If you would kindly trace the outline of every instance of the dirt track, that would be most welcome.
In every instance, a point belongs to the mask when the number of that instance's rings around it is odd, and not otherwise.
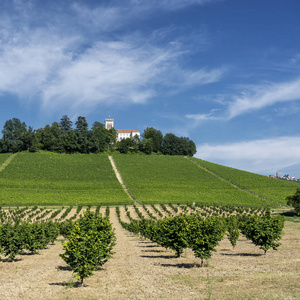
[[[207,266],[203,268],[195,267],[198,262],[190,251],[185,252],[184,257],[176,259],[172,253],[147,241],[144,241],[123,230],[117,220],[115,210],[111,208],[111,220],[116,230],[117,244],[114,249],[116,253],[113,258],[106,263],[103,270],[97,272],[85,281],[85,287],[68,287],[72,282],[76,282],[70,269],[58,255],[63,252],[61,242],[57,242],[45,250],[40,251],[40,255],[27,255],[19,256],[20,260],[12,263],[0,262],[1,281],[0,286],[0,299],[210,299],[300,299],[300,240],[299,235],[300,223],[289,223],[285,229],[285,233],[282,243],[278,251],[269,251],[266,256],[262,254],[262,250],[254,246],[242,237],[238,243],[237,248],[233,250],[226,238],[223,240]]]

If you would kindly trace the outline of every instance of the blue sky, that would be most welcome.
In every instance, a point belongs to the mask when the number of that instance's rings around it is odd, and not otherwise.
[[[75,122],[78,116],[85,116],[90,126],[96,121],[104,122],[105,117],[114,117],[116,129],[137,129],[142,132],[147,127],[153,127],[160,130],[165,134],[169,132],[192,139],[198,147],[196,157],[229,166],[262,174],[273,174],[277,171],[300,177],[300,4],[297,0],[170,0],[74,1],[0,0],[0,129],[6,120],[16,117],[35,129],[57,121],[66,114]]]

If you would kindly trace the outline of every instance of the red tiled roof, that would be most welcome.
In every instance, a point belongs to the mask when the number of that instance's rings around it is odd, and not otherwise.
[[[122,129],[118,129],[117,132],[120,133],[128,133],[137,132],[141,132],[138,130],[132,130]]]

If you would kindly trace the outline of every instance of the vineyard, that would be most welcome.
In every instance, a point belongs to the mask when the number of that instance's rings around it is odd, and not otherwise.
[[[285,234],[282,235],[283,217],[270,215],[270,209],[259,208],[220,206],[163,204],[139,205],[124,205],[113,208],[101,206],[47,208],[35,207],[2,208],[0,212],[0,239],[2,258],[1,269],[8,271],[8,281],[3,283],[0,292],[1,299],[29,297],[35,299],[47,297],[53,299],[64,299],[66,294],[73,299],[86,298],[88,294],[96,298],[119,299],[127,298],[150,299],[164,298],[168,295],[173,299],[179,299],[181,291],[187,293],[185,299],[217,299],[221,296],[230,299],[234,294],[238,298],[255,294],[255,287],[261,279],[268,288],[278,283],[277,298],[272,291],[273,299],[296,299],[300,294],[300,289],[293,286],[298,283],[299,259],[298,250],[300,246],[298,235],[299,223],[285,222]],[[73,253],[79,253],[88,247],[88,253],[99,250],[101,246],[93,247],[98,239],[103,240],[109,236],[106,249],[96,253],[80,267],[81,256],[74,257]],[[41,279],[35,278],[18,281],[27,276],[30,267],[33,273],[44,274]],[[42,270],[35,270],[30,261],[41,261]],[[225,283],[236,286],[234,291],[227,288],[219,290],[219,286]],[[282,288],[283,277],[289,274],[290,281],[286,288]],[[84,281],[84,288],[79,290],[71,287],[80,286]],[[247,281],[248,287],[243,289],[241,283]],[[76,275],[79,280],[78,285],[72,274]],[[112,231],[109,220],[117,232]],[[84,238],[77,239],[81,231]],[[14,289],[10,288],[10,283],[15,285]],[[110,290],[105,294],[105,287]],[[265,290],[264,298],[268,298]],[[102,232],[108,232],[99,237]],[[173,284],[179,285],[174,289]]]
[[[114,153],[113,158],[127,189],[133,197],[133,200],[125,193],[123,187],[118,181],[107,154],[74,154],[70,155],[47,152],[30,153],[23,152],[15,154],[0,154],[0,205],[4,206],[9,205],[107,205],[130,204],[137,200],[143,203],[200,203],[210,205],[219,205],[269,207],[276,207],[286,204],[285,198],[295,192],[299,184],[274,179],[213,164],[197,159],[180,156],[146,155],[122,155]]]
[[[251,192],[254,194],[259,195],[268,199],[271,199],[280,203],[285,203],[286,195],[293,194],[295,190],[299,187],[299,183],[293,182],[286,182],[274,178],[270,178],[265,176],[261,176],[256,174],[219,165],[202,160],[194,158],[189,158],[201,166],[208,170],[213,172],[219,176],[243,189]]]
[[[25,153],[18,153],[0,174],[0,205],[77,205],[105,203],[115,204],[130,203],[130,199],[123,191],[116,178],[106,155],[73,155],[59,154],[47,152],[33,153]]]
[[[70,155],[44,152],[34,153],[25,153],[0,154],[0,163],[0,270],[5,273],[5,280],[1,281],[0,299],[176,299],[298,299],[300,295],[299,283],[300,255],[299,223],[297,217],[285,217],[273,211],[285,203],[285,197],[294,193],[298,185],[216,165],[196,159],[177,156],[143,155],[112,155],[124,184],[120,183],[106,154],[78,154]],[[287,210],[281,206],[280,211],[288,215]]]
[[[144,203],[175,203],[198,202],[205,204],[235,205],[264,206],[276,206],[286,203],[284,197],[294,193],[298,185],[280,181],[279,184],[274,178],[271,182],[266,177],[259,175],[254,176],[252,180],[252,186],[255,186],[256,181],[258,188],[252,192],[260,191],[259,196],[244,191],[244,189],[233,186],[231,183],[205,170],[182,156],[130,156],[115,155],[114,158],[119,169],[126,184],[135,197]],[[274,189],[273,198],[265,199],[268,196],[272,196],[267,192]],[[237,172],[236,179],[241,176],[238,169],[231,172]],[[263,189],[263,184],[260,184],[260,180],[264,183],[266,179],[268,183]],[[282,188],[281,193],[279,188]],[[195,159],[196,162],[200,160]]]

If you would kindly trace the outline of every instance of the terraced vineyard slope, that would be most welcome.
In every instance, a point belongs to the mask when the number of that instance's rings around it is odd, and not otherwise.
[[[95,204],[105,203],[114,204],[131,203],[130,199],[125,193],[117,180],[107,156],[105,155],[92,155],[76,154],[72,155],[51,153],[50,152],[28,153],[25,152],[17,154],[11,162],[0,173],[0,205],[62,205]]]
[[[210,171],[234,184],[243,189],[245,189],[253,193],[266,198],[271,199],[277,202],[286,203],[286,197],[294,194],[297,188],[300,187],[299,183],[286,181],[268,177],[232,168],[212,163],[199,159],[195,158],[191,158],[191,160]]]
[[[160,156],[114,155],[117,166],[126,184],[131,192],[136,198],[145,203],[179,203],[194,202],[210,204],[242,205],[257,206],[277,206],[281,203],[260,198],[242,190],[234,186],[228,182],[198,166],[182,156]]]

